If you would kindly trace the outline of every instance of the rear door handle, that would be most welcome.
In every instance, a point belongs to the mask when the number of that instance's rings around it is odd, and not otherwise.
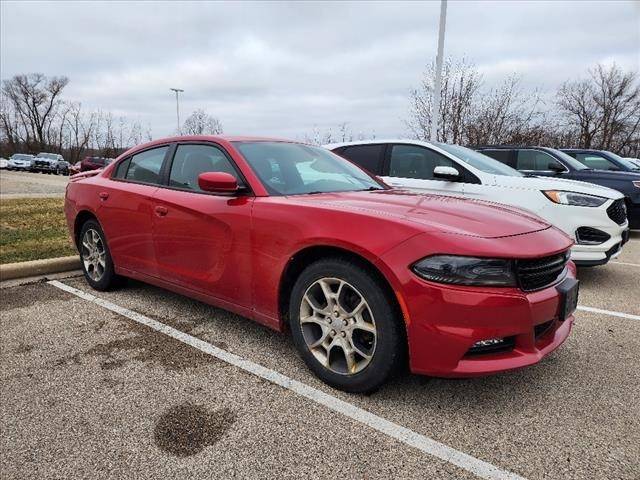
[[[166,215],[168,213],[168,209],[166,207],[162,206],[156,206],[154,209],[156,214],[161,217]]]
[[[109,196],[109,193],[107,192],[100,192],[99,194],[99,198],[102,200],[106,200]]]

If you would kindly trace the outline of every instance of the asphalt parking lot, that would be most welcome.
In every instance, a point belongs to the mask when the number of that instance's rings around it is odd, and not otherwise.
[[[289,338],[235,315],[142,283],[130,282],[125,289],[98,295],[102,305],[43,282],[1,289],[0,387],[1,407],[0,466],[3,478],[178,478],[195,477],[236,478],[474,478],[473,461],[487,462],[480,474],[488,478],[508,478],[511,474],[528,478],[640,478],[640,236],[635,234],[620,258],[607,266],[578,272],[582,283],[580,306],[622,313],[578,311],[574,331],[564,346],[537,366],[516,372],[470,380],[448,380],[404,375],[371,396],[348,395],[331,389],[314,378],[298,358]],[[197,344],[218,351],[229,352],[293,379],[297,385],[327,393],[322,403],[225,361],[134,321],[135,312],[185,333]],[[61,279],[62,285],[95,295],[80,277]],[[337,399],[345,402],[336,412],[325,405]],[[360,414],[363,410],[377,416],[373,426]],[[448,449],[438,458],[432,454],[440,443]],[[388,422],[391,435],[375,425]]]
[[[31,172],[25,172],[2,170],[0,173],[0,199],[21,198],[30,198],[49,197],[54,196],[63,197],[69,177],[61,175],[46,174]]]

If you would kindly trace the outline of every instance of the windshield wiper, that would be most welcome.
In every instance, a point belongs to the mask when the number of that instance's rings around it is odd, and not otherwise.
[[[384,189],[380,187],[376,187],[372,186],[364,189],[358,190],[356,191],[373,191],[384,190]]]

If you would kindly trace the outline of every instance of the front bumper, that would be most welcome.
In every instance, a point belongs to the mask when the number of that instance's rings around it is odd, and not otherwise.
[[[486,375],[525,367],[539,362],[563,343],[570,333],[574,319],[572,315],[561,322],[560,315],[561,296],[555,285],[536,292],[524,292],[518,289],[500,288],[457,287],[430,283],[416,277],[408,286],[411,300],[407,305],[411,320],[407,328],[409,343],[411,370],[416,373],[441,377],[469,377]],[[493,338],[507,338],[514,343],[512,348],[496,353],[471,353],[470,349],[477,342]],[[575,278],[575,266],[570,264],[568,277]]]

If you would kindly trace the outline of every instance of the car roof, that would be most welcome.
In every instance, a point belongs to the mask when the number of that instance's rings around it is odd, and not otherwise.
[[[372,140],[352,141],[346,142],[342,142],[334,143],[323,145],[323,147],[332,150],[336,148],[348,146],[365,145],[374,145],[379,144],[398,143],[411,144],[415,145],[432,147],[435,146],[433,143],[426,141],[411,139],[374,139]]]

